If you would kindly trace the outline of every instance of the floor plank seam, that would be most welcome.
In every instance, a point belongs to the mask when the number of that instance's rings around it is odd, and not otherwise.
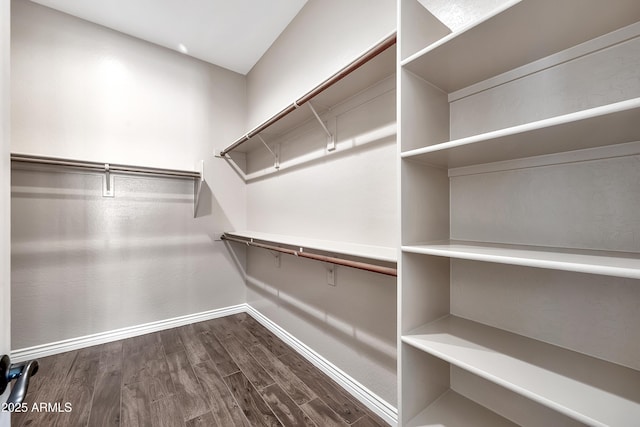
[[[150,406],[154,403],[159,402],[164,399],[168,399],[170,398],[175,401],[177,398],[177,391],[175,383],[169,372],[167,372],[167,376],[173,387],[173,392],[164,397],[160,397],[155,400],[151,399]],[[162,351],[165,364],[166,368],[170,370],[168,359],[168,355],[166,351],[166,347],[162,341],[161,335],[157,335],[159,339],[162,344]],[[181,417],[184,421],[184,414],[183,409],[179,408]],[[183,347],[180,351],[186,350]],[[174,330],[177,328],[173,328]],[[170,353],[173,354],[174,352]]]
[[[99,375],[101,375],[101,367],[100,362],[102,359],[102,354],[105,350],[104,346],[100,351],[100,355],[98,359],[98,363],[97,372],[92,391],[92,395],[90,401],[90,405],[87,418],[87,423],[84,425],[88,427],[91,417],[94,405],[93,405],[95,397],[96,391]]]
[[[231,391],[227,383],[218,368],[218,367],[211,357],[208,359],[213,361],[212,365],[215,370],[218,374],[223,380],[223,383],[229,395],[230,395],[234,402],[240,410],[241,413],[247,423],[250,424],[240,404],[237,400],[235,396]],[[208,405],[211,413],[213,414],[213,408],[209,402]],[[241,371],[239,369],[232,374],[226,375],[229,376]],[[200,378],[196,375],[197,380],[200,382]]]
[[[124,369],[125,357],[124,350],[125,352],[124,345],[122,347],[121,354],[123,375],[121,375],[120,390],[120,395],[119,416],[119,424],[122,424],[123,420],[122,421],[123,405],[122,392],[124,385],[125,380]],[[91,418],[90,416],[89,416],[87,424]],[[92,408],[93,406],[93,397],[92,399]],[[94,388],[94,394],[95,392],[95,386]]]

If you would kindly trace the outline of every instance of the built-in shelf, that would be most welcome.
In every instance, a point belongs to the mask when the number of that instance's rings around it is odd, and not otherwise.
[[[415,417],[407,423],[407,427],[441,426],[472,427],[515,427],[517,425],[467,398],[451,390],[449,390]]]
[[[640,372],[638,364],[636,313],[625,308],[637,304],[636,282],[640,279],[640,249],[634,244],[606,245],[586,244],[617,233],[632,235],[637,228],[636,159],[640,154],[640,97],[632,76],[636,76],[640,35],[640,1],[560,0],[508,0],[491,2],[403,0],[399,2],[398,127],[399,131],[401,244],[398,294],[400,426],[536,424],[542,425],[636,426],[640,417]],[[549,301],[563,300],[563,310],[549,310]],[[516,281],[506,277],[514,271],[511,266],[519,266]],[[536,322],[552,327],[529,329]],[[541,215],[553,219],[545,227]],[[474,292],[458,292],[463,285]]]
[[[615,5],[598,0],[521,0],[508,2],[474,24],[446,36],[403,60],[401,65],[443,90],[449,93],[508,71],[633,23],[640,19],[640,5],[637,0],[616,0]]]
[[[638,371],[525,337],[450,315],[411,331],[402,337],[403,342],[506,388],[579,421],[593,426],[636,426],[640,416],[640,372]]]
[[[406,252],[470,260],[569,271],[636,279],[640,279],[640,254],[634,253],[553,248],[521,245],[513,245],[456,241],[445,241],[426,244],[402,246],[402,250]]]
[[[439,166],[453,168],[570,151],[606,145],[612,145],[640,140],[640,127],[637,122],[640,115],[640,97],[629,100],[507,128],[446,142],[404,152],[401,157]]]
[[[379,261],[397,263],[397,249],[392,247],[387,247],[368,245],[337,241],[332,241],[284,235],[273,234],[251,231],[233,231],[224,233],[229,236],[276,244],[289,246],[306,250],[312,250],[369,259]]]

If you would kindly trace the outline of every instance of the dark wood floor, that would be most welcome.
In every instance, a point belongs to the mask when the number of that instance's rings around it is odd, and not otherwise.
[[[46,410],[12,414],[12,426],[127,426],[165,426],[169,427],[224,426],[350,426],[359,427],[388,425],[247,314],[231,316],[65,353],[40,359],[40,372],[32,378],[26,402],[29,409],[33,409],[33,403],[51,403]],[[66,402],[71,404],[71,412],[64,412]],[[56,401],[61,412],[53,412]]]

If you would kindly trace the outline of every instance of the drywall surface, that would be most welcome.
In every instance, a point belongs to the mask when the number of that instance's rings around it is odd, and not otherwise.
[[[351,242],[369,245],[394,247],[398,244],[396,205],[396,165],[394,161],[396,142],[394,81],[392,76],[375,89],[380,92],[369,96],[365,93],[351,105],[336,108],[324,117],[335,124],[336,151],[326,152],[326,137],[317,122],[312,121],[283,138],[280,147],[280,170],[275,170],[268,151],[261,148],[247,154],[247,165],[264,165],[272,174],[247,182],[247,218],[249,229],[279,234],[296,235],[319,239]],[[319,153],[323,156],[288,167],[295,159],[303,159],[310,153]]]
[[[398,243],[396,201],[396,134],[370,140],[362,145],[349,146],[345,141],[354,129],[393,128],[395,121],[395,90],[390,90],[340,115],[336,121],[336,138],[339,152],[249,182],[247,186],[248,229],[263,232],[379,246],[396,247]],[[395,278],[339,267],[337,271],[337,287],[328,285],[326,266],[320,263],[283,255],[281,267],[277,267],[273,256],[267,251],[255,250],[248,253],[247,302],[391,404],[395,404],[396,397],[396,282]],[[281,145],[281,158],[285,165],[292,152],[299,154],[322,146],[325,138],[316,123],[309,123],[308,132],[297,128],[297,137]]]
[[[396,400],[396,366],[395,362],[396,336],[396,278],[340,267],[337,271],[337,287],[328,286],[326,265],[283,254],[280,267],[276,266],[274,258],[267,250],[251,250],[247,257],[247,302],[391,404]],[[381,246],[395,247],[398,239],[396,201],[395,139],[387,137],[334,155],[277,173],[269,177],[249,182],[247,186],[248,228],[256,231]],[[394,90],[379,99],[391,101],[390,110],[394,109]],[[312,138],[302,138],[294,142],[311,144]],[[338,124],[338,141],[341,128]],[[281,154],[288,152],[283,147]],[[368,107],[377,105],[369,102]]]
[[[339,266],[335,267],[336,286],[328,286],[327,281],[327,264],[282,254],[280,267],[276,267],[273,256],[268,250],[250,249],[247,258],[247,298],[249,304],[349,375],[391,405],[397,405],[396,392],[396,279],[392,277]]]
[[[640,180],[639,155],[630,156],[504,171],[451,178],[451,235],[452,239],[556,247],[631,252],[640,252],[640,219],[637,214],[640,207],[640,195],[637,190]],[[497,212],[495,206],[502,207]]]
[[[312,120],[279,136],[269,134],[265,136],[269,144],[280,144],[281,169],[247,182],[247,225],[249,230],[371,245],[393,247],[398,246],[395,91],[395,76],[391,76],[364,92],[320,114],[336,137],[336,152],[327,151],[326,136],[318,123]],[[337,266],[335,287],[328,285],[327,267],[321,263],[283,255],[279,268],[269,251],[251,249],[247,256],[247,302],[387,402],[396,406],[396,278]],[[354,1],[348,2],[311,0],[261,60],[248,75],[249,122],[255,122],[334,72],[395,28],[395,4],[391,2]],[[247,153],[247,169],[251,172],[274,163],[265,149]]]
[[[9,94],[10,78],[10,47],[9,14],[10,4],[9,0],[0,0],[0,133],[0,355],[9,354],[11,342],[10,331],[11,320],[10,315],[10,186],[10,164],[9,160],[10,146],[10,98]],[[10,412],[0,411],[0,427],[10,427]],[[6,390],[4,394],[0,395],[0,402],[5,402],[10,390]]]
[[[28,2],[14,2],[12,69],[14,75],[12,107],[12,150],[59,156],[71,156],[92,160],[184,169],[193,169],[196,160],[211,157],[213,141],[230,139],[240,132],[244,102],[243,76],[104,28]]]
[[[247,75],[248,116],[247,129],[254,127],[307,92],[312,88],[333,74],[396,29],[396,2],[392,0],[309,0],[296,17]]]
[[[246,301],[242,273],[222,242],[213,240],[221,230],[246,227],[244,182],[212,154],[216,143],[226,141],[241,130],[245,111],[245,77],[26,1],[13,2],[12,21],[12,152],[158,167],[194,169],[199,160],[204,159],[205,180],[196,219],[193,215],[194,182],[187,180],[115,176],[115,198],[102,198],[102,175],[47,168],[14,168],[12,188],[12,287],[13,349],[17,349],[233,305]]]

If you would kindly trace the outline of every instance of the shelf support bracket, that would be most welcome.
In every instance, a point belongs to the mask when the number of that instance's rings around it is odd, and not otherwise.
[[[194,218],[196,218],[199,204],[202,185],[204,182],[204,160],[201,160],[199,165],[200,177],[195,179],[194,180],[194,208],[193,212]]]
[[[275,144],[274,149],[273,151],[259,133],[258,135],[256,135],[267,149],[274,157],[274,167],[277,171],[280,167],[279,158],[280,150],[280,146],[279,144]]]
[[[325,266],[327,270],[327,284],[331,286],[337,286],[336,279],[336,272],[337,266],[333,264],[330,263],[326,263]]]
[[[276,268],[280,268],[281,266],[281,255],[279,252],[275,251],[270,251],[270,252],[274,257],[275,266]]]
[[[110,165],[107,163],[105,163],[104,168],[105,173],[103,179],[103,197],[115,197],[114,188],[114,176],[110,172]]]
[[[324,131],[327,135],[327,151],[334,151],[336,148],[335,138],[329,130],[318,114],[310,101],[306,102],[309,105],[310,109]]]

